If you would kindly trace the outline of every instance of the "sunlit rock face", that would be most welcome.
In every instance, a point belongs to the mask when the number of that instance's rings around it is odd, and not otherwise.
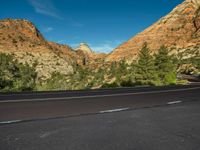
[[[80,50],[84,52],[85,53],[89,54],[90,55],[94,54],[93,50],[90,48],[88,44],[84,43],[80,43],[79,47],[76,48],[76,50]]]
[[[8,53],[13,54],[15,58],[19,60],[19,62],[26,63],[31,64],[29,65],[37,64],[36,66],[36,70],[38,73],[38,78],[43,80],[44,79],[48,78],[51,76],[52,72],[59,72],[63,74],[69,74],[73,72],[73,60],[74,60],[72,56],[76,55],[69,46],[65,45],[61,45],[51,42],[46,41],[45,39],[40,32],[35,26],[34,24],[27,20],[21,19],[3,19],[5,20],[0,20],[0,52],[3,53]]]
[[[0,53],[6,53],[13,54],[15,58],[19,60],[19,62],[26,63],[30,65],[36,64],[36,70],[38,73],[38,78],[42,80],[47,80],[45,79],[50,78],[53,72],[58,72],[65,75],[72,74],[74,71],[76,66],[81,65],[91,65],[91,64],[97,68],[104,60],[106,56],[105,54],[100,54],[94,53],[92,49],[85,43],[81,43],[79,47],[75,50],[70,47],[71,46],[59,44],[54,42],[47,41],[33,23],[27,20],[21,19],[4,19],[0,21]]]
[[[163,45],[167,46],[169,48],[173,49],[173,52],[175,52],[179,49],[192,49],[194,48],[200,51],[200,0],[186,0],[181,4],[179,5],[174,9],[167,15],[142,32],[132,38],[115,49],[113,51],[106,59],[108,61],[113,61],[120,60],[125,58],[127,60],[133,60],[137,58],[139,50],[141,49],[142,45],[147,41],[148,45],[153,52],[157,52],[158,49]]]

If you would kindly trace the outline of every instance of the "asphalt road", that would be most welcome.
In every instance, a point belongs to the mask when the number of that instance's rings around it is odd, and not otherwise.
[[[57,118],[67,117],[81,115],[101,113],[108,111],[112,111],[141,108],[165,105],[171,102],[181,102],[194,100],[198,100],[200,91],[200,85],[191,85],[189,86],[180,86],[164,87],[160,88],[156,87],[129,88],[109,89],[81,91],[77,91],[45,92],[21,93],[0,94],[0,125],[2,124],[19,121],[27,121],[44,119]]]
[[[30,93],[20,93],[0,94],[0,150],[27,150],[31,149],[38,150],[80,150],[119,150],[136,150],[143,150],[144,149],[153,150],[157,149],[162,150],[174,149],[175,150],[195,150],[200,149],[200,85],[191,85],[189,86],[170,87],[158,88],[154,87],[132,88],[118,89],[112,90],[108,89],[89,91],[48,92]]]

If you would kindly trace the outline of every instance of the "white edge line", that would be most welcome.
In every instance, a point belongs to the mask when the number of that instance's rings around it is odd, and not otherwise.
[[[121,108],[117,109],[114,109],[110,110],[100,111],[98,112],[102,114],[103,113],[107,113],[118,112],[122,111],[129,110],[129,108]],[[1,120],[0,125],[9,124],[17,123],[22,121],[24,120],[11,120],[7,121],[2,121]]]
[[[80,92],[78,91],[82,92],[86,92],[88,90],[83,90],[75,91],[77,90],[72,91],[74,90],[70,91],[56,91],[52,90],[54,91],[47,91],[41,92],[43,91],[36,92],[38,91],[32,91],[36,93],[19,93],[21,92],[17,93],[11,93],[12,96],[18,95],[23,96],[30,96],[34,94],[41,95],[54,95],[65,94],[66,92],[69,93]],[[98,93],[105,91],[109,91],[113,89],[110,88],[101,88],[103,89],[98,89],[90,90],[89,92],[93,93],[98,92],[100,92]],[[118,89],[116,90],[121,89],[135,89],[140,87],[135,87],[129,88],[131,87],[126,87],[120,88],[122,87],[116,87],[115,90]],[[147,87],[149,86],[141,86],[141,88]],[[4,96],[4,94],[1,95],[1,92],[0,95],[2,96]],[[47,93],[49,92],[54,92],[52,93]]]
[[[173,101],[171,102],[166,103],[169,105],[181,103],[183,101]]]
[[[130,108],[118,108],[120,109],[116,109],[108,110],[101,111],[98,113],[107,113],[118,112],[128,110]]]
[[[11,120],[9,121],[1,121],[0,124],[10,124],[20,122],[23,120]]]
[[[200,89],[200,87],[193,87],[195,88],[191,88],[179,89],[171,90],[155,91],[144,92],[130,93],[126,93],[116,94],[100,95],[85,96],[71,97],[67,97],[55,98],[51,98],[35,99],[29,99],[13,100],[0,100],[0,103],[10,103],[25,102],[41,101],[61,100],[77,99],[93,98],[104,97],[120,96],[138,95],[145,94],[149,94],[164,93],[170,92],[185,91],[197,89]]]

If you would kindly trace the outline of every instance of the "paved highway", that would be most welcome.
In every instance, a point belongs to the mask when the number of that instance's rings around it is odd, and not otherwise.
[[[198,85],[164,87],[160,88],[154,87],[114,89],[115,90],[108,89],[88,91],[75,91],[20,93],[0,94],[0,149],[4,150],[19,149],[21,150],[26,149],[39,149],[43,150],[48,149],[73,149],[77,150],[82,149],[90,150],[97,149],[113,150],[124,149],[146,149],[150,150],[159,149],[172,149],[176,150],[195,149],[200,149],[200,100],[200,86]]]

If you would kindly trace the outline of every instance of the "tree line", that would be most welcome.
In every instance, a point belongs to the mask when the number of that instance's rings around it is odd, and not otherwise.
[[[97,88],[120,87],[125,87],[142,85],[161,86],[172,85],[182,83],[186,83],[186,81],[181,81],[177,79],[177,74],[180,73],[189,74],[195,71],[187,68],[183,69],[180,69],[183,64],[192,64],[192,66],[198,70],[200,70],[200,58],[198,49],[191,53],[192,57],[182,57],[185,56],[181,53],[175,54],[170,54],[170,50],[166,46],[161,46],[157,53],[154,54],[153,55],[146,42],[141,49],[138,55],[138,59],[129,64],[124,60],[117,62],[113,62],[105,66],[103,65],[97,69],[92,69],[89,67],[74,66],[74,70],[75,70],[73,74],[65,75],[58,72],[54,72],[51,77],[45,81],[38,81],[37,78],[36,66],[31,66],[26,63],[21,63],[15,59],[13,55],[1,53],[0,56],[0,92],[34,91],[32,90],[71,90],[86,89]]]

